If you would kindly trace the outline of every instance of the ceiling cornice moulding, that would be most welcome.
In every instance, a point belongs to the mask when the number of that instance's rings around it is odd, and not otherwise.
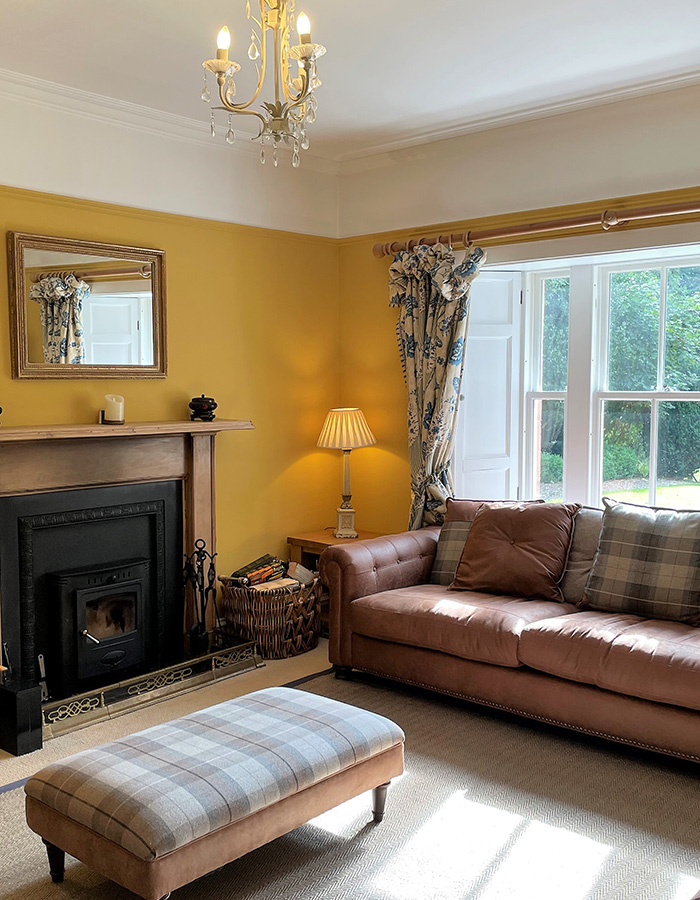
[[[257,157],[260,149],[239,131],[241,138],[232,145],[223,145],[211,139],[209,119],[200,121],[144,106],[28,76],[12,71],[0,68],[0,98],[32,104],[40,108],[61,111],[95,121],[99,121],[160,137],[166,137],[207,147],[211,152],[240,154]],[[338,174],[338,164],[334,161],[308,154],[304,156],[305,168],[327,174]]]
[[[577,97],[560,99],[538,104],[525,104],[492,114],[475,117],[466,122],[443,128],[434,128],[417,131],[405,138],[374,144],[357,151],[341,154],[335,157],[341,166],[341,171],[356,172],[422,156],[428,156],[428,144],[436,144],[475,133],[596,107],[640,98],[650,95],[700,85],[700,69],[694,69],[684,73],[666,76],[633,85],[583,94]]]
[[[312,171],[333,175],[354,173],[430,156],[445,142],[475,133],[639,98],[650,95],[700,85],[700,70],[695,69],[639,83],[538,104],[525,104],[442,128],[420,129],[403,138],[371,144],[364,148],[328,158],[306,153],[304,167]],[[32,104],[43,109],[56,110],[159,137],[166,137],[207,147],[210,151],[258,156],[259,149],[240,132],[241,138],[232,145],[223,145],[211,139],[208,119],[198,120],[28,76],[0,67],[0,98]]]

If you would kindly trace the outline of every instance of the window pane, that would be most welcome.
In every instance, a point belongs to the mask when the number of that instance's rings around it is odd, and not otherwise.
[[[658,340],[661,274],[659,270],[612,273],[610,280],[610,314],[609,333],[608,390],[655,390],[657,386]]]
[[[547,391],[567,390],[569,314],[569,277],[544,279],[543,339],[542,344],[542,390]]]
[[[602,496],[607,496],[630,503],[649,504],[649,478],[650,412],[651,406],[650,402],[605,401],[604,406],[603,469]]]
[[[668,270],[666,321],[666,351],[664,385],[664,390],[700,390],[700,267],[682,267]]]
[[[539,461],[539,471],[535,471],[535,497],[551,501],[561,501],[563,497],[563,465],[565,400],[535,400],[535,435],[539,442],[534,458]]]
[[[658,480],[656,505],[680,509],[700,509],[700,415],[700,402],[660,402],[659,409]]]

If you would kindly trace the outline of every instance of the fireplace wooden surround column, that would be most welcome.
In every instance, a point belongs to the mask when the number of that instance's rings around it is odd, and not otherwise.
[[[0,428],[0,497],[173,480],[182,482],[183,534],[185,548],[192,547],[196,538],[203,538],[214,553],[216,541],[214,440],[217,434],[224,431],[248,430],[254,427],[250,421],[216,420],[212,422],[158,422],[121,425],[76,425]],[[41,746],[41,705],[33,643],[33,621],[22,619],[18,653],[15,640],[14,672],[0,688],[0,730],[16,734],[16,753],[26,753]],[[187,606],[183,626],[186,634],[194,623],[193,609]],[[2,609],[7,609],[9,603],[20,603],[19,597],[1,597]]]

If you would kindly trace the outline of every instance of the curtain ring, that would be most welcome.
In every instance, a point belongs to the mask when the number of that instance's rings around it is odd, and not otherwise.
[[[471,231],[465,232],[463,241],[468,252],[474,247],[474,243],[471,237]]]

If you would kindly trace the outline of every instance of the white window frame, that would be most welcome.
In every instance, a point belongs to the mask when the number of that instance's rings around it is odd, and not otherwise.
[[[674,268],[700,267],[700,255],[669,255],[603,265],[569,259],[566,266],[557,267],[551,263],[522,272],[525,314],[522,331],[522,362],[520,412],[521,429],[520,496],[531,497],[536,489],[539,437],[536,433],[536,405],[539,400],[563,399],[565,403],[563,491],[565,500],[600,507],[602,490],[604,404],[606,400],[638,400],[651,403],[651,423],[649,473],[649,501],[652,505],[656,500],[657,481],[659,404],[665,401],[700,401],[700,391],[662,391],[665,345],[667,271]],[[654,269],[662,271],[656,391],[609,391],[607,381],[610,299],[610,274],[623,271],[646,271]],[[554,277],[570,277],[568,380],[566,391],[542,391],[541,386],[541,363],[545,280]]]
[[[657,467],[658,459],[658,426],[659,404],[665,401],[700,401],[700,391],[663,391],[663,383],[666,349],[665,345],[668,269],[700,267],[700,256],[693,258],[650,259],[634,264],[598,266],[598,280],[601,300],[597,331],[598,359],[596,383],[600,388],[593,392],[595,414],[593,433],[596,437],[593,458],[595,469],[592,480],[598,494],[602,494],[603,439],[604,435],[604,401],[624,400],[648,402],[650,406],[649,505],[655,505],[658,485]],[[659,268],[661,274],[658,337],[657,378],[656,389],[648,391],[609,391],[607,381],[608,367],[611,275],[619,272],[648,271]],[[595,497],[595,504],[600,505],[600,497]]]
[[[570,268],[566,268],[546,269],[528,274],[525,281],[525,306],[526,312],[523,333],[523,343],[522,402],[521,409],[522,435],[521,445],[523,449],[520,479],[521,492],[525,498],[535,493],[539,470],[539,454],[535,452],[536,416],[537,402],[543,400],[564,400],[565,422],[564,440],[566,441],[567,391],[542,391],[542,359],[544,320],[544,286],[546,279],[570,277]],[[566,473],[564,473],[564,491],[566,497]]]

